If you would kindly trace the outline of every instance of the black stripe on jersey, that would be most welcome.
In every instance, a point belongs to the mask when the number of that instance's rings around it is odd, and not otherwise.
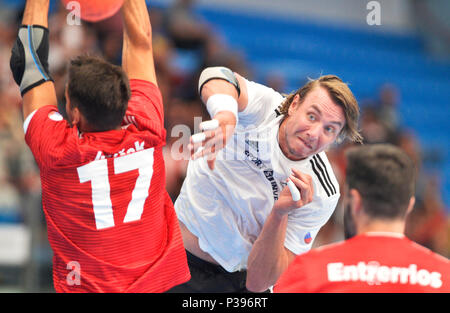
[[[331,186],[326,177],[326,173],[325,175],[326,170],[326,168],[324,172],[324,170],[317,160],[316,156],[313,156],[313,161],[314,159],[315,164],[322,175],[322,177],[325,183],[329,189],[330,192],[333,196],[336,193]]]
[[[316,156],[321,164],[322,164],[323,167],[326,175],[326,177],[328,181],[331,185],[333,189],[335,195],[337,192],[337,191],[333,183],[332,182],[328,173],[327,168],[325,164],[319,154],[316,155]]]
[[[317,177],[318,177],[319,181],[326,192],[328,196],[329,197],[330,197],[330,193],[322,179],[322,178],[317,170],[314,162],[312,161],[314,160],[310,160],[310,162],[312,166],[312,168]]]

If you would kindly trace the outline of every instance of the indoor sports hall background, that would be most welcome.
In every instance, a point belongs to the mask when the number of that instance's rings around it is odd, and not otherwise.
[[[418,164],[417,203],[408,221],[406,232],[408,237],[441,254],[450,257],[450,131],[448,124],[450,117],[450,2],[446,0],[340,0],[196,0],[150,0],[149,4],[153,33],[154,54],[159,85],[163,93],[167,134],[166,161],[168,190],[173,200],[177,197],[185,172],[187,161],[174,155],[172,147],[188,139],[180,136],[177,126],[186,124],[193,133],[200,120],[193,117],[208,119],[196,93],[198,73],[206,66],[224,65],[254,81],[266,84],[287,94],[300,87],[308,77],[315,78],[323,74],[336,74],[349,83],[362,108],[360,124],[366,143],[391,142],[405,149]],[[51,267],[52,254],[48,244],[45,223],[41,208],[39,174],[30,151],[24,142],[19,91],[12,78],[9,68],[10,53],[25,0],[0,0],[0,292],[52,292]],[[61,103],[66,73],[66,63],[72,56],[87,52],[100,54],[113,63],[120,63],[122,38],[120,14],[96,24],[77,23],[68,17],[69,12],[56,1],[52,0],[50,20],[50,66]],[[317,246],[342,240],[342,208],[340,203],[331,219],[322,229],[313,246]],[[329,155],[338,178],[343,182],[344,168],[343,153],[349,145],[345,143],[330,150]]]

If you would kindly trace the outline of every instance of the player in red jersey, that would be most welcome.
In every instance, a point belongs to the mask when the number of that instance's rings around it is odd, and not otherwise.
[[[66,99],[67,122],[58,112],[54,85],[48,70],[48,28],[47,19],[49,0],[28,0],[18,38],[12,51],[11,68],[23,96],[23,104],[25,139],[31,150],[40,169],[42,186],[42,201],[48,229],[48,236],[53,252],[53,279],[56,292],[163,292],[190,279],[183,243],[173,205],[165,189],[165,174],[162,148],[165,143],[165,135],[162,98],[157,85],[152,52],[151,27],[144,0],[125,0],[122,10],[124,25],[122,68],[95,57],[81,56],[71,61],[65,93]]]
[[[406,217],[414,204],[414,165],[404,152],[392,145],[375,145],[354,148],[347,153],[348,162],[346,187],[344,199],[345,211],[344,221],[347,241],[320,247],[297,257],[275,285],[274,292],[285,293],[316,292],[367,292],[412,293],[450,292],[450,264],[449,260],[413,242],[403,235]]]

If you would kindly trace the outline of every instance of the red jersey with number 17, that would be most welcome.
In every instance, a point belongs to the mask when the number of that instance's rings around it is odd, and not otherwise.
[[[53,276],[55,291],[60,292],[163,292],[190,279],[183,242],[172,202],[165,189],[165,170],[162,149],[165,144],[165,135],[162,99],[159,89],[152,83],[140,80],[130,80],[131,96],[121,129],[103,132],[79,133],[76,127],[70,127],[58,112],[55,106],[42,107],[31,114],[24,123],[25,139],[31,150],[40,169],[43,207],[47,223],[49,241],[53,251]]]
[[[450,263],[448,259],[435,253],[421,246],[398,233],[388,233],[372,232],[359,235],[343,242],[327,245],[310,251],[297,257],[280,278],[274,288],[274,292],[283,293],[339,293],[343,292],[364,293],[446,293],[450,292]]]

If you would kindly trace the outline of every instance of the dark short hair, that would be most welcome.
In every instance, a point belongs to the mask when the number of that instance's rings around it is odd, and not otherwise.
[[[410,199],[414,196],[415,188],[415,166],[413,162],[405,152],[399,148],[390,144],[375,144],[373,145],[366,145],[349,148],[346,153],[347,162],[346,177],[346,182],[349,189],[355,189],[361,194],[364,210],[371,218],[389,219],[404,218],[409,204]]]
[[[68,95],[70,99],[71,106],[77,107],[86,119],[90,127],[94,131],[105,131],[114,129],[120,126],[126,111],[129,99],[131,94],[130,90],[128,77],[121,67],[111,64],[99,57],[93,56],[83,55],[71,60],[68,72]]]

